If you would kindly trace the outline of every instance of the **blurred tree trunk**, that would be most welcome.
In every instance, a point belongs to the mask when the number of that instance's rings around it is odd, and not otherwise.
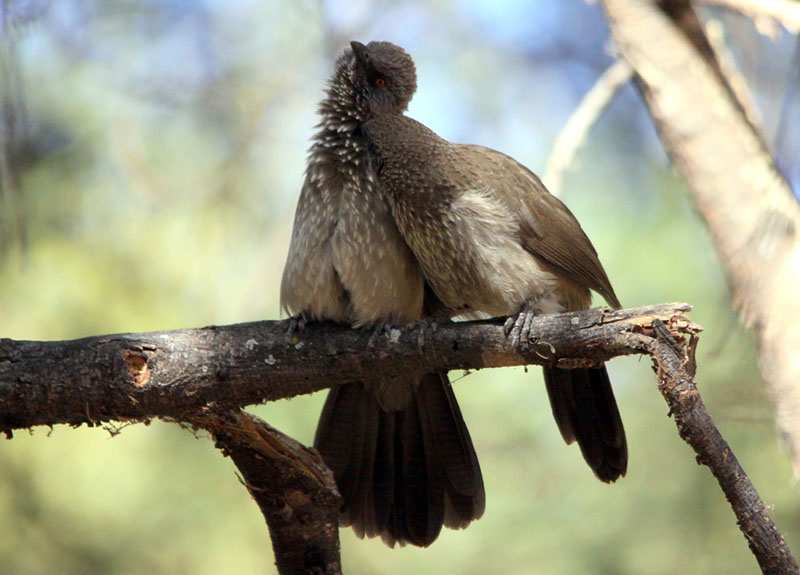
[[[684,176],[697,209],[706,222],[732,292],[733,302],[742,322],[754,331],[758,342],[761,370],[775,404],[777,424],[793,455],[795,472],[800,475],[800,323],[800,208],[754,126],[748,121],[704,42],[697,36],[704,33],[688,1],[602,0],[614,39],[623,58],[633,67],[638,84],[668,154]]]
[[[26,123],[25,96],[19,66],[17,51],[17,43],[18,33],[14,17],[8,14],[8,7],[4,5],[0,9],[0,255],[12,250],[16,250],[23,254],[26,242],[24,205],[19,180],[24,157]]]

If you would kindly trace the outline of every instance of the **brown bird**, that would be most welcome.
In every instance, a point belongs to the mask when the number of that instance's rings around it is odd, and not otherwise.
[[[441,302],[452,310],[475,309],[494,316],[517,315],[506,327],[516,340],[527,339],[533,314],[588,309],[593,289],[615,307],[620,305],[593,246],[569,208],[549,193],[536,175],[510,157],[486,147],[449,143],[420,123],[404,115],[405,78],[414,63],[399,56],[404,50],[382,44],[380,50],[354,42],[352,47],[369,83],[363,97],[375,114],[362,127],[377,160],[379,188],[387,198],[401,234],[419,262],[425,279]],[[627,461],[626,437],[605,367],[568,370],[544,366],[545,381],[554,417],[567,444],[577,441],[588,464],[600,480],[610,483],[626,473]]]
[[[376,164],[363,133],[363,124],[381,111],[381,102],[367,96],[375,80],[349,48],[338,59],[325,96],[319,107],[321,120],[310,150],[305,179],[298,202],[289,252],[281,284],[281,306],[306,321],[329,321],[373,328],[389,323],[413,323],[438,304],[430,292],[426,295],[420,266],[399,233],[377,179]],[[374,378],[333,388],[328,395],[313,442],[332,471],[343,499],[341,524],[351,525],[359,536],[381,536],[388,545],[409,543],[425,547],[435,540],[442,527],[463,528],[483,514],[485,503],[483,480],[473,445],[446,374],[431,373],[418,377]],[[392,73],[394,84],[392,108],[404,111],[417,86],[413,62],[400,48],[384,43],[372,43],[371,49]]]

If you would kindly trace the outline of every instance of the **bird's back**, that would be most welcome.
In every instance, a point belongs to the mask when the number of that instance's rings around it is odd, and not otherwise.
[[[478,309],[495,316],[517,312],[520,302],[539,299],[546,300],[551,292],[559,291],[548,311],[586,307],[590,289],[596,290],[614,305],[618,303],[593,246],[572,214],[559,200],[550,194],[535,175],[509,156],[485,147],[448,142],[420,123],[402,114],[374,118],[365,124],[364,131],[378,159],[380,183],[391,204],[394,217],[403,236],[421,263],[425,277],[439,297],[449,307]]]

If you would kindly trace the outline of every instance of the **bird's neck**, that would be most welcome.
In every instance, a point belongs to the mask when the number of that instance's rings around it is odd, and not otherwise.
[[[332,86],[326,99],[321,102],[319,108],[319,114],[321,118],[320,126],[320,132],[325,132],[338,133],[344,135],[348,135],[357,131],[362,120],[354,109],[355,106],[353,93],[339,92]]]
[[[318,110],[320,120],[309,151],[309,169],[351,177],[354,172],[352,168],[366,163],[367,145],[362,129],[365,114],[360,112],[354,87],[350,80],[351,70],[346,66],[338,66],[329,84],[325,98],[320,104]]]
[[[320,103],[318,112],[321,118],[320,126],[320,132],[331,132],[346,135],[356,132],[360,123],[366,118],[364,114],[351,79],[353,72],[353,64],[344,55],[337,65],[328,85],[325,99]]]

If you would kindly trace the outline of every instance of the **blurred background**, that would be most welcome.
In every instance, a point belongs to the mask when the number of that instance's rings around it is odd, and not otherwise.
[[[581,98],[614,59],[601,7],[578,0],[347,1],[5,0],[0,6],[0,338],[50,340],[279,318],[279,284],[317,107],[335,58],[350,40],[390,40],[405,47],[417,62],[420,88],[408,112],[447,139],[499,148],[541,173],[554,142]],[[451,375],[482,464],[488,494],[486,515],[463,532],[445,530],[431,549],[387,548],[379,541],[363,541],[342,530],[343,565],[346,573],[595,573],[599,574],[754,573],[758,568],[714,479],[677,435],[647,359],[618,358],[608,365],[629,438],[629,476],[611,486],[596,481],[575,446],[565,447],[552,419],[538,369],[503,369]],[[275,572],[265,521],[234,472],[209,439],[158,421],[112,429],[37,428],[0,444],[0,574],[250,574]],[[564,181],[564,198],[591,237],[624,306],[686,300],[696,307],[691,317],[706,328],[700,343],[698,381],[709,410],[774,515],[790,547],[800,551],[800,494],[774,428],[772,408],[758,374],[752,338],[739,327],[711,245],[661,147],[640,97],[630,85],[623,89],[591,132]],[[718,18],[759,106],[766,141],[797,143],[780,116],[797,110],[786,95],[800,93],[790,82],[795,38],[780,28],[756,29],[748,19],[717,10],[703,15]],[[310,444],[324,393],[251,408],[268,422],[303,442]]]

